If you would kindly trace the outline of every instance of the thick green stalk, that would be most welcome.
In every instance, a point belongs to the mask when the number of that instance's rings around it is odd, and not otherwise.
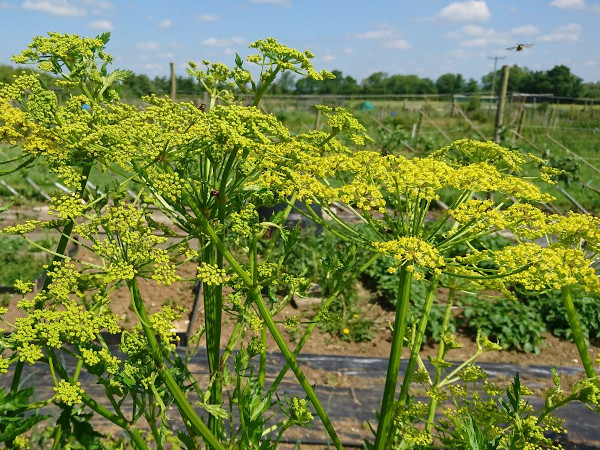
[[[396,314],[395,318],[392,342],[385,385],[379,419],[379,423],[374,448],[378,450],[383,450],[387,439],[393,417],[393,408],[403,345],[410,294],[410,289],[412,277],[411,273],[402,267],[399,274],[399,289],[396,304]]]
[[[210,404],[220,404],[222,400],[222,389],[220,363],[220,349],[221,327],[222,303],[221,287],[206,284],[204,287],[204,298],[206,338],[207,356],[211,380],[210,395]],[[209,428],[214,435],[219,436],[221,429],[222,419],[209,414],[208,424]],[[203,251],[202,261],[208,264],[215,264],[215,255],[214,246],[209,244]]]
[[[435,294],[438,283],[438,276],[433,276],[430,281],[425,304],[417,328],[415,339],[412,345],[411,352],[406,371],[403,381],[399,398],[398,405],[404,405],[408,396],[408,392],[417,360],[419,352],[421,348],[425,331],[431,311],[432,305],[435,298]]]
[[[568,285],[562,289],[562,297],[563,303],[567,312],[567,315],[574,340],[576,345],[586,374],[588,378],[597,378],[589,352],[581,327],[572,298],[571,289]]]
[[[312,387],[300,368],[294,356],[287,346],[269,311],[256,287],[253,287],[250,293],[253,298],[261,316],[283,355],[308,397],[315,409],[334,444],[337,449],[343,448],[340,440],[325,410],[321,404]]]
[[[135,309],[150,347],[150,352],[157,366],[160,375],[167,389],[173,397],[174,401],[178,408],[181,414],[183,419],[188,421],[204,440],[209,448],[219,450],[224,448],[218,440],[194,410],[192,406],[180,388],[173,376],[165,365],[165,361],[153,330],[149,325],[150,322],[143,303],[136,280],[135,279],[127,282]]]

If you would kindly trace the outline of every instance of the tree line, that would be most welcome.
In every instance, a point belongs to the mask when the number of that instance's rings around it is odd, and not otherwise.
[[[384,72],[375,72],[360,82],[338,70],[334,70],[335,79],[320,81],[304,78],[296,80],[292,72],[286,72],[272,85],[271,94],[306,95],[386,95],[461,94],[489,94],[494,86],[497,95],[500,87],[501,70],[484,75],[479,82],[472,78],[467,80],[460,74],[446,73],[434,80],[413,75],[388,74]],[[584,83],[581,78],[573,74],[567,66],[559,65],[545,71],[534,71],[514,64],[510,69],[508,92],[535,94],[551,94],[558,97],[585,98],[600,98],[600,82]],[[144,74],[131,75],[122,85],[120,94],[124,97],[138,97],[149,94],[170,94],[170,80],[167,76],[151,78]],[[188,76],[176,76],[177,92],[182,95],[203,95],[204,88],[194,79]],[[13,75],[23,70],[6,65],[0,65],[0,82],[8,83],[12,80]]]

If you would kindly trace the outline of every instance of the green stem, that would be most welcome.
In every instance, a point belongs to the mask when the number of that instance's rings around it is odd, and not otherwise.
[[[217,450],[225,449],[194,410],[171,373],[165,365],[164,358],[160,349],[154,332],[148,324],[150,323],[135,278],[127,282],[133,302],[145,335],[148,341],[150,348],[150,353],[156,364],[160,375],[167,389],[173,397],[174,401],[185,421],[186,419],[202,437],[209,448]]]
[[[262,347],[260,355],[259,367],[258,380],[262,391],[264,391],[265,382],[266,374],[266,355],[267,333],[266,326],[263,324],[261,331],[261,339]]]
[[[448,326],[451,314],[451,309],[453,305],[454,295],[455,291],[452,288],[449,293],[444,317],[437,356],[438,360],[444,358],[446,351],[444,337],[447,331]],[[432,397],[429,407],[427,420],[425,428],[427,432],[431,432],[435,415],[435,411],[437,407],[437,400]],[[432,386],[436,386],[440,383],[442,368],[436,366],[433,384]]]
[[[587,377],[591,379],[598,379],[594,369],[592,361],[590,357],[588,347],[585,340],[572,298],[571,289],[568,285],[562,289],[562,298],[567,314],[570,326],[573,336],[576,345]]]
[[[411,278],[411,274],[402,266],[399,276],[399,289],[396,304],[396,312],[392,342],[385,385],[379,419],[379,423],[374,448],[378,450],[383,450],[391,426],[394,401],[403,345],[410,294]]]
[[[419,353],[423,340],[423,338],[430,314],[438,283],[438,276],[433,275],[431,278],[425,304],[419,322],[414,342],[412,344],[411,353],[403,381],[399,398],[398,405],[404,405],[408,396],[408,392]]]
[[[325,410],[321,404],[312,387],[300,368],[294,356],[287,346],[280,332],[270,314],[269,311],[256,287],[253,287],[250,293],[253,297],[261,316],[275,341],[291,369],[295,375],[314,407],[336,448],[341,449],[343,448],[340,440]]]

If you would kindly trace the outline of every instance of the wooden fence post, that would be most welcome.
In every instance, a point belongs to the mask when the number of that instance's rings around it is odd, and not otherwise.
[[[171,88],[170,97],[172,101],[175,101],[176,95],[176,80],[174,64],[172,61],[170,64],[170,74]]]
[[[510,66],[504,65],[502,69],[502,74],[501,87],[495,122],[494,141],[498,144],[500,144],[501,138],[501,129],[503,124],[505,103],[506,101],[507,87],[508,83]]]

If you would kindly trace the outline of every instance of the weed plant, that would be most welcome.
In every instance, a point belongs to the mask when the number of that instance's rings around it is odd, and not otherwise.
[[[395,314],[386,381],[373,438],[366,441],[367,448],[424,448],[443,441],[459,447],[468,445],[473,433],[504,448],[553,447],[544,431],[561,429],[552,412],[569,401],[580,400],[596,410],[600,401],[600,389],[571,294],[576,288],[600,294],[600,283],[595,271],[600,244],[599,219],[583,214],[545,215],[539,205],[551,199],[537,184],[552,183],[557,171],[545,166],[535,177],[523,176],[523,167],[541,163],[540,158],[491,143],[462,138],[424,157],[385,156],[362,147],[370,140],[363,125],[345,109],[319,105],[324,129],[292,133],[273,116],[265,114],[257,107],[277,75],[287,70],[318,81],[333,76],[312,66],[312,54],[291,49],[270,38],[250,44],[257,54],[236,59],[232,68],[220,63],[190,63],[189,73],[203,85],[211,100],[206,109],[153,96],[146,97],[144,110],[119,101],[118,86],[130,73],[108,69],[113,59],[105,50],[110,35],[87,38],[53,32],[37,38],[13,61],[30,64],[61,79],[55,82],[72,93],[63,105],[36,73],[26,73],[0,88],[0,135],[7,144],[20,147],[20,156],[2,162],[3,176],[40,164],[74,192],[54,197],[49,205],[54,221],[31,220],[3,228],[2,234],[24,236],[40,229],[58,229],[61,236],[43,288],[33,296],[25,296],[33,287],[30,280],[17,280],[14,286],[24,294],[18,305],[24,316],[5,324],[13,331],[0,341],[0,373],[10,372],[10,389],[0,390],[0,438],[10,448],[27,446],[28,430],[46,417],[34,411],[50,405],[59,412],[50,437],[53,448],[100,447],[102,438],[89,421],[99,417],[126,431],[132,448],[147,449],[150,441],[158,448],[275,449],[291,426],[309,426],[318,416],[333,447],[342,448],[340,437],[314,386],[295,360],[315,328],[331,321],[331,306],[378,258],[388,258],[387,274],[396,274]],[[534,412],[524,404],[518,376],[506,392],[508,401],[498,398],[504,390],[495,389],[489,402],[463,387],[488,377],[475,362],[481,354],[501,347],[479,334],[477,352],[459,365],[448,361],[447,353],[457,346],[449,325],[456,290],[499,290],[511,295],[507,286],[518,285],[530,291],[559,291],[586,376],[569,394],[562,391],[558,377],[542,408]],[[306,277],[285,272],[283,263],[301,237],[283,225],[298,200],[307,205],[300,212],[344,242],[346,251],[322,257],[325,297],[292,350],[281,333],[298,325],[297,317],[281,318],[281,311],[310,285]],[[174,323],[185,312],[167,305],[151,315],[138,285],[143,281],[160,284],[202,281],[205,322],[184,355],[175,351]],[[448,288],[437,358],[429,359],[435,373],[430,377],[419,357],[439,286]],[[54,396],[33,402],[33,388],[22,386],[24,364],[44,366],[54,383]],[[123,330],[118,316],[110,309],[110,300],[119,286],[126,286],[138,323],[132,330]],[[407,328],[412,283],[426,280],[426,294],[416,327]],[[190,356],[200,344],[206,347],[210,381],[202,384],[189,369]],[[267,386],[266,344],[268,334],[287,362]],[[502,230],[512,233],[516,244],[502,248],[477,248],[482,237]],[[98,256],[98,264],[65,257],[68,241],[76,242]],[[107,193],[86,188],[93,168],[114,176]],[[267,222],[260,219],[256,208],[286,201],[288,207]],[[449,209],[429,221],[431,207],[442,191],[449,193]],[[279,384],[290,370],[303,393],[288,397]],[[191,260],[198,265],[194,280],[182,280],[177,267]],[[81,385],[80,376],[84,371],[105,389],[101,395]],[[113,352],[100,332],[121,333],[120,352]],[[398,395],[400,361],[405,340],[411,350]],[[221,328],[223,312],[236,316],[236,325],[229,336]],[[340,205],[364,226],[353,229],[333,206]],[[426,389],[428,402],[421,406],[412,396],[417,383]],[[124,201],[130,181],[140,188],[133,203]],[[155,222],[151,209],[158,208],[168,220],[168,225]],[[235,97],[239,93],[252,95],[251,106],[243,106]],[[257,79],[244,66],[249,63],[259,66]],[[463,399],[450,409],[443,403],[450,397]],[[543,238],[550,243],[546,248],[534,243]],[[440,411],[450,423],[435,420]],[[184,426],[175,429],[174,415]]]

